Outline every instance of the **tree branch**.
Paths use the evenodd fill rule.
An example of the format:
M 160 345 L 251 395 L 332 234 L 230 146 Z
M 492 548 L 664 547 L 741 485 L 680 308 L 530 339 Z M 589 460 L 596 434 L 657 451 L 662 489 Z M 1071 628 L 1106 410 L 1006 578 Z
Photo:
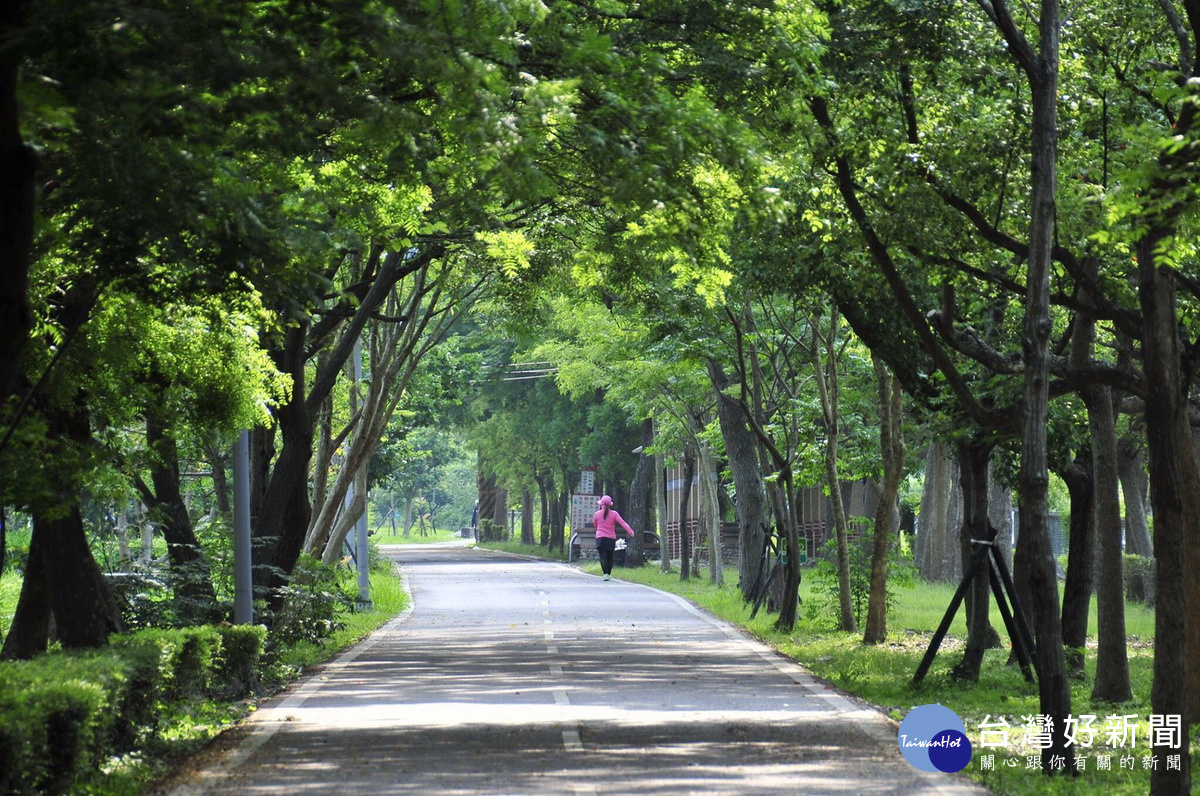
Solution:
M 849 160 L 840 152 L 826 98 L 818 96 L 809 97 L 810 108 L 834 151 L 833 159 L 836 165 L 838 187 L 848 211 L 864 238 L 870 253 L 882 272 L 903 312 L 921 341 L 925 350 L 945 377 L 950 388 L 968 414 L 983 425 L 992 425 L 992 413 L 980 404 L 934 334 L 925 317 L 917 306 L 894 262 L 887 247 L 879 237 L 858 197 Z
M 1032 47 L 1016 25 L 1010 14 L 1006 0 L 977 0 L 978 4 L 997 27 L 1017 62 L 1026 73 L 1031 83 L 1038 83 L 1042 80 L 1038 66 L 1038 58 Z

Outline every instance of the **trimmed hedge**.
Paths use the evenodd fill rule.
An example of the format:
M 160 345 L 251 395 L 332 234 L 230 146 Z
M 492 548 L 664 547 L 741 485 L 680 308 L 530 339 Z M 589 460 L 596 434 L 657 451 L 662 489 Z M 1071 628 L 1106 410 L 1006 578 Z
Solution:
M 0 661 L 0 794 L 53 794 L 70 792 L 77 781 L 112 756 L 132 751 L 156 731 L 161 708 L 201 697 L 243 695 L 254 685 L 267 631 L 261 626 L 197 627 L 174 630 L 146 630 L 112 638 L 110 647 L 93 651 L 53 652 L 30 661 Z

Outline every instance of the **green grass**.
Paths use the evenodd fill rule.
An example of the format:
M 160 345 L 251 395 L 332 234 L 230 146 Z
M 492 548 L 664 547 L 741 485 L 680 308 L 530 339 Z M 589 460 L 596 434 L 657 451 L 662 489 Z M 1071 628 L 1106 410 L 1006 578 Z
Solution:
M 1002 649 L 987 652 L 979 683 L 955 682 L 949 672 L 960 659 L 966 631 L 961 609 L 922 686 L 913 688 L 910 681 L 951 599 L 953 585 L 920 583 L 896 590 L 894 607 L 889 616 L 889 637 L 883 645 L 863 646 L 860 636 L 831 629 L 826 618 L 837 611 L 805 611 L 821 598 L 813 594 L 810 577 L 801 586 L 801 620 L 790 634 L 774 629 L 775 616 L 761 612 L 753 622 L 736 586 L 737 570 L 725 570 L 726 585 L 718 589 L 709 583 L 707 570 L 698 578 L 681 583 L 678 572 L 663 574 L 653 565 L 641 568 L 613 570 L 616 578 L 642 583 L 683 596 L 717 616 L 742 627 L 840 689 L 880 707 L 896 722 L 919 704 L 940 703 L 954 710 L 963 720 L 976 754 L 964 772 L 1000 795 L 1091 794 L 1103 790 L 1107 796 L 1147 793 L 1150 773 L 1141 766 L 1146 749 L 1153 659 L 1153 611 L 1133 602 L 1126 607 L 1133 700 L 1115 706 L 1090 699 L 1095 665 L 1095 600 L 1092 606 L 1086 678 L 1072 683 L 1072 715 L 1096 714 L 1097 740 L 1087 753 L 1087 769 L 1079 778 L 1049 777 L 1025 768 L 1027 751 L 1017 746 L 1023 734 L 1024 717 L 1040 713 L 1036 687 L 1026 683 L 1017 667 L 1007 665 L 1008 653 Z M 1120 770 L 1121 750 L 1104 749 L 1106 716 L 1133 715 L 1139 718 L 1134 770 Z M 979 748 L 979 725 L 990 718 L 1004 717 L 1012 727 L 1007 748 Z M 1096 771 L 1096 756 L 1109 751 L 1114 771 Z M 982 753 L 994 755 L 995 770 L 982 770 Z M 1192 745 L 1192 770 L 1200 766 L 1200 756 Z M 583 570 L 599 574 L 599 564 L 584 563 Z M 1000 630 L 1004 626 L 993 606 L 993 622 Z M 1003 761 L 1011 758 L 1018 762 L 1017 768 L 1005 768 Z
M 22 577 L 11 570 L 0 575 L 0 639 L 6 635 L 14 617 L 22 583 Z
M 391 534 L 389 529 L 378 531 L 370 537 L 374 543 L 387 545 L 400 544 L 424 544 L 454 540 L 462 538 L 457 530 L 444 529 L 428 532 L 423 536 L 415 526 L 408 537 L 404 536 L 402 531 L 398 531 L 395 535 Z

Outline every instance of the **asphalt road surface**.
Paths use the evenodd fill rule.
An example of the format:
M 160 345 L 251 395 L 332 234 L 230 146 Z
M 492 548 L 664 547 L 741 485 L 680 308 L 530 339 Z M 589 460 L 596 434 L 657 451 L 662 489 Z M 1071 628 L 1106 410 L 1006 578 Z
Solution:
M 961 776 L 920 773 L 897 752 L 896 724 L 825 686 L 795 664 L 676 597 L 643 586 L 587 575 L 571 567 L 457 547 L 407 546 L 386 549 L 401 564 L 414 599 L 413 609 L 260 709 L 244 727 L 218 743 L 210 761 L 173 790 L 174 796 L 209 794 L 768 794 L 984 794 Z

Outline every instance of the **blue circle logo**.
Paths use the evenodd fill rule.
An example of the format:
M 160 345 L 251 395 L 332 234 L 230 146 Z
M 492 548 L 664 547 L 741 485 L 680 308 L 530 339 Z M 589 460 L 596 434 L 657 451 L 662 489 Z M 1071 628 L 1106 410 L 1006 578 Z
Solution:
M 901 723 L 898 733 L 898 745 L 903 756 L 911 765 L 921 771 L 955 773 L 966 767 L 972 757 L 972 746 L 965 732 L 965 725 L 955 712 L 941 705 L 934 704 L 919 706 L 910 711 Z

